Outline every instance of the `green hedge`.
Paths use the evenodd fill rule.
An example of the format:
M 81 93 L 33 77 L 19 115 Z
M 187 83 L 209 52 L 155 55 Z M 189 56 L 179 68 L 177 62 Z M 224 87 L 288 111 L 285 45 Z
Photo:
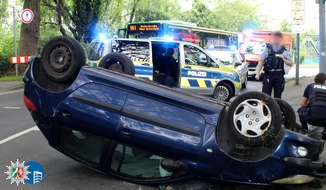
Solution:
M 0 77 L 3 76 L 7 75 L 11 75 L 14 74 L 15 70 L 14 68 L 14 64 L 10 64 L 9 58 L 6 56 L 0 54 Z

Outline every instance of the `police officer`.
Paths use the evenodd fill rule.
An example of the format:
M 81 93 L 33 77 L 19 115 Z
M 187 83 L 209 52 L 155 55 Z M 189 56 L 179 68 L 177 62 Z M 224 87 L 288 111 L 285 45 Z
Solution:
M 308 124 L 318 127 L 326 127 L 326 75 L 323 73 L 318 73 L 314 79 L 314 83 L 308 85 L 305 90 L 301 101 L 301 107 L 298 111 L 302 128 L 306 131 L 308 131 Z
M 256 70 L 256 79 L 260 81 L 261 75 L 261 69 L 264 68 L 264 72 L 265 74 L 263 82 L 262 92 L 263 92 L 271 96 L 272 90 L 274 90 L 274 98 L 281 98 L 285 83 L 284 77 L 285 73 L 284 64 L 291 67 L 293 63 L 290 53 L 282 44 L 282 40 L 283 36 L 281 32 L 274 32 L 272 35 L 272 43 L 268 43 L 262 53 L 260 59 L 259 63 Z

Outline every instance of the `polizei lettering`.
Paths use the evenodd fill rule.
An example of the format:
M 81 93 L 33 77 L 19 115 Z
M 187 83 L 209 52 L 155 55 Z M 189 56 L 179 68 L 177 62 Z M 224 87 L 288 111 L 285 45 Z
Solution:
M 314 88 L 326 90 L 326 86 L 324 85 L 314 85 Z
M 207 73 L 205 72 L 192 71 L 188 71 L 188 76 L 193 76 L 206 77 L 207 75 Z

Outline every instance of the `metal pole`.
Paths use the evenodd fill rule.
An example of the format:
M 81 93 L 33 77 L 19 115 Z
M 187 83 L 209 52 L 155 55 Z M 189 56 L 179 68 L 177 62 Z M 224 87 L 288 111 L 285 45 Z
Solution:
M 300 53 L 299 51 L 300 47 L 300 35 L 298 32 L 296 35 L 296 73 L 295 84 L 298 85 L 299 85 L 299 63 L 300 55 L 299 57 Z
M 320 0 L 319 3 L 319 71 L 322 72 L 326 73 L 326 65 L 325 67 L 326 62 L 325 55 L 326 57 L 326 52 L 325 35 L 325 0 Z
M 16 14 L 15 7 L 13 7 L 13 19 L 14 27 L 13 25 L 14 29 L 14 49 L 15 57 L 17 57 L 17 52 L 16 37 L 16 17 L 15 19 Z M 18 75 L 18 63 L 15 64 L 16 78 Z

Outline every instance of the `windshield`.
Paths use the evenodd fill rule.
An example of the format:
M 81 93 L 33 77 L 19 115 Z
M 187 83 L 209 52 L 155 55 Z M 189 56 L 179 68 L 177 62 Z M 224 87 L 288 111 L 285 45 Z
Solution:
M 235 52 L 231 50 L 222 50 L 224 51 L 218 50 L 207 50 L 207 52 L 208 52 L 221 63 L 225 65 L 233 65 L 235 56 Z
M 266 45 L 266 43 L 262 42 L 246 42 L 241 46 L 240 51 L 241 53 L 256 54 L 261 54 L 264 49 Z

